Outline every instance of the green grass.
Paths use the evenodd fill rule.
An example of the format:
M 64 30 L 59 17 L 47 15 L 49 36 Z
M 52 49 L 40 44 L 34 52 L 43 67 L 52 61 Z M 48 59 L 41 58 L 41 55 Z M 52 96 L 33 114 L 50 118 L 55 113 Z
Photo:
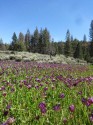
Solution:
M 84 105 L 81 100 L 84 98 L 89 99 L 87 98 L 93 97 L 93 80 L 89 81 L 89 77 L 93 78 L 93 66 L 66 65 L 58 64 L 47 64 L 43 63 L 41 64 L 29 62 L 23 62 L 5 61 L 1 61 L 0 64 L 0 88 L 4 88 L 6 89 L 0 91 L 0 124 L 4 123 L 10 117 L 14 117 L 15 121 L 12 125 L 65 125 L 63 124 L 72 125 L 92 125 L 92 123 L 89 118 L 89 115 L 92 113 L 93 109 L 93 103 L 89 106 Z M 39 107 L 39 103 L 44 102 L 46 105 L 46 113 L 42 113 Z M 69 106 L 73 104 L 75 106 L 75 110 L 76 111 L 72 112 L 69 110 Z M 60 109 L 56 111 L 52 109 L 56 104 L 60 104 Z M 60 93 L 64 93 L 65 97 L 63 98 L 59 98 Z M 79 81 L 78 82 L 77 86 L 73 85 L 75 81 Z M 64 123 L 63 119 L 66 118 L 68 122 Z M 5 111 L 9 111 L 7 115 L 4 114 Z M 7 109 L 7 105 L 11 105 L 9 109 Z M 83 94 L 78 94 L 81 90 Z M 28 88 L 28 85 L 31 85 L 31 88 Z M 47 90 L 45 90 L 45 87 L 47 87 Z M 6 96 L 4 96 L 4 93 L 6 93 Z

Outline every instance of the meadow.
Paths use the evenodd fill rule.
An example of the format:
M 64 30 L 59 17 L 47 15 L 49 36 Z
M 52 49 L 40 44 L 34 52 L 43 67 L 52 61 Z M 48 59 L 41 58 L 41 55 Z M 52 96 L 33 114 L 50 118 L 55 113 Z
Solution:
M 10 124 L 17 125 L 92 125 L 93 123 L 93 66 L 83 65 L 58 64 L 50 63 L 25 62 L 21 61 L 22 62 L 10 61 L 0 61 L 0 125 L 12 125 Z

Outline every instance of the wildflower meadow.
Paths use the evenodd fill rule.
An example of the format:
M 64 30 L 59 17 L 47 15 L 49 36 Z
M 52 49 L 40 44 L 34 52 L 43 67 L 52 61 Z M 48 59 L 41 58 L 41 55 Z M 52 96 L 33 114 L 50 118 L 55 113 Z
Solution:
M 25 62 L 7 61 L 0 61 L 0 125 L 54 125 L 92 125 L 93 123 L 93 66 L 83 65 L 58 64 L 50 63 Z

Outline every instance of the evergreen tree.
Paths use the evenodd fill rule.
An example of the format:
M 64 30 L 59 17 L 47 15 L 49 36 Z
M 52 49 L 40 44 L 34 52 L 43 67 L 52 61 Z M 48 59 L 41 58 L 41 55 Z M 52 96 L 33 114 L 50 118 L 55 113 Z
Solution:
M 7 43 L 5 43 L 5 50 L 9 50 L 9 46 L 11 46 Z
M 65 55 L 68 56 L 72 56 L 72 52 L 71 39 L 69 30 L 67 30 L 66 37 L 65 50 Z
M 31 40 L 32 52 L 38 52 L 38 48 L 39 38 L 39 32 L 37 28 L 36 26 L 36 28 L 33 35 Z
M 24 43 L 20 41 L 19 43 L 19 40 L 16 44 L 17 49 L 15 50 L 18 51 L 25 51 L 26 49 L 25 44 Z
M 25 40 L 24 35 L 21 31 L 19 34 L 18 41 L 20 42 L 24 42 Z
M 42 27 L 39 34 L 39 38 L 38 47 L 38 53 L 43 53 L 43 32 Z
M 61 55 L 59 54 L 64 54 L 64 43 L 62 42 L 58 42 L 57 46 L 58 44 L 58 54 Z
M 72 47 L 73 53 L 72 51 L 73 54 L 74 59 L 75 57 L 75 53 L 77 46 L 77 45 L 79 41 L 79 40 L 75 38 L 72 43 Z
M 82 45 L 83 57 L 85 60 L 87 53 L 87 49 L 88 51 L 87 46 L 87 39 L 85 33 L 84 35 Z
M 24 35 L 21 31 L 19 34 L 18 40 L 16 44 L 17 48 L 17 51 L 25 51 L 26 49 L 24 39 L 25 41 Z
M 5 49 L 6 51 L 5 46 L 2 39 L 0 39 L 0 50 L 4 51 Z
M 50 57 L 53 56 L 57 55 L 56 54 L 56 50 L 54 44 L 54 40 L 53 38 L 51 43 L 50 41 L 49 50 L 48 54 L 50 54 Z
M 72 34 L 71 36 L 71 42 L 73 42 L 73 39 L 74 41 Z
M 82 46 L 81 42 L 78 42 L 75 52 L 74 57 L 76 58 L 83 59 L 83 57 Z
M 45 54 L 49 53 L 49 49 L 50 41 L 50 34 L 48 30 L 46 29 L 48 28 L 45 28 L 42 33 L 42 44 L 43 48 L 42 49 L 42 53 Z
M 54 42 L 54 45 L 56 54 L 57 54 L 61 55 L 60 54 L 58 51 L 58 42 Z
M 88 62 L 90 62 L 91 61 L 90 56 L 89 49 L 89 45 L 87 45 L 85 58 L 84 59 Z
M 87 42 L 87 39 L 85 34 L 84 33 L 83 42 Z
M 30 52 L 31 51 L 30 47 L 31 49 L 30 41 L 31 43 L 31 35 L 29 29 L 28 29 L 26 34 L 25 35 L 25 40 L 26 50 Z
M 92 19 L 90 26 L 89 35 L 90 33 L 90 56 L 93 57 L 93 21 Z
M 16 47 L 17 41 L 17 37 L 15 32 L 14 32 L 12 37 L 12 41 L 10 45 L 9 50 L 13 50 L 16 51 L 17 49 L 17 45 Z

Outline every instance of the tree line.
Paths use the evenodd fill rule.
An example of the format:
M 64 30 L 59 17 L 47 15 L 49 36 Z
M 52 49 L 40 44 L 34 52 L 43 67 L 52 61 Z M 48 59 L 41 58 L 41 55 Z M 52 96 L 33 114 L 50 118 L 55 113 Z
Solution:
M 19 51 L 26 51 L 35 53 L 48 54 L 51 56 L 55 56 L 57 54 L 63 54 L 68 57 L 68 56 L 72 57 L 86 60 L 88 62 L 92 62 L 93 64 L 93 19 L 90 24 L 89 32 L 89 36 L 90 40 L 88 42 L 86 36 L 84 33 L 83 40 L 74 39 L 72 35 L 71 35 L 69 30 L 67 30 L 66 35 L 66 41 L 59 41 L 57 42 L 53 40 L 55 39 L 51 39 L 51 37 L 50 33 L 47 28 L 42 29 L 41 27 L 40 32 L 36 26 L 36 28 L 33 33 L 34 34 L 31 34 L 29 28 L 26 33 L 27 34 L 23 34 L 21 31 L 18 36 L 17 36 L 15 32 L 13 33 L 12 40 L 10 44 L 4 44 L 2 39 L 0 39 L 0 50 L 4 50 Z

